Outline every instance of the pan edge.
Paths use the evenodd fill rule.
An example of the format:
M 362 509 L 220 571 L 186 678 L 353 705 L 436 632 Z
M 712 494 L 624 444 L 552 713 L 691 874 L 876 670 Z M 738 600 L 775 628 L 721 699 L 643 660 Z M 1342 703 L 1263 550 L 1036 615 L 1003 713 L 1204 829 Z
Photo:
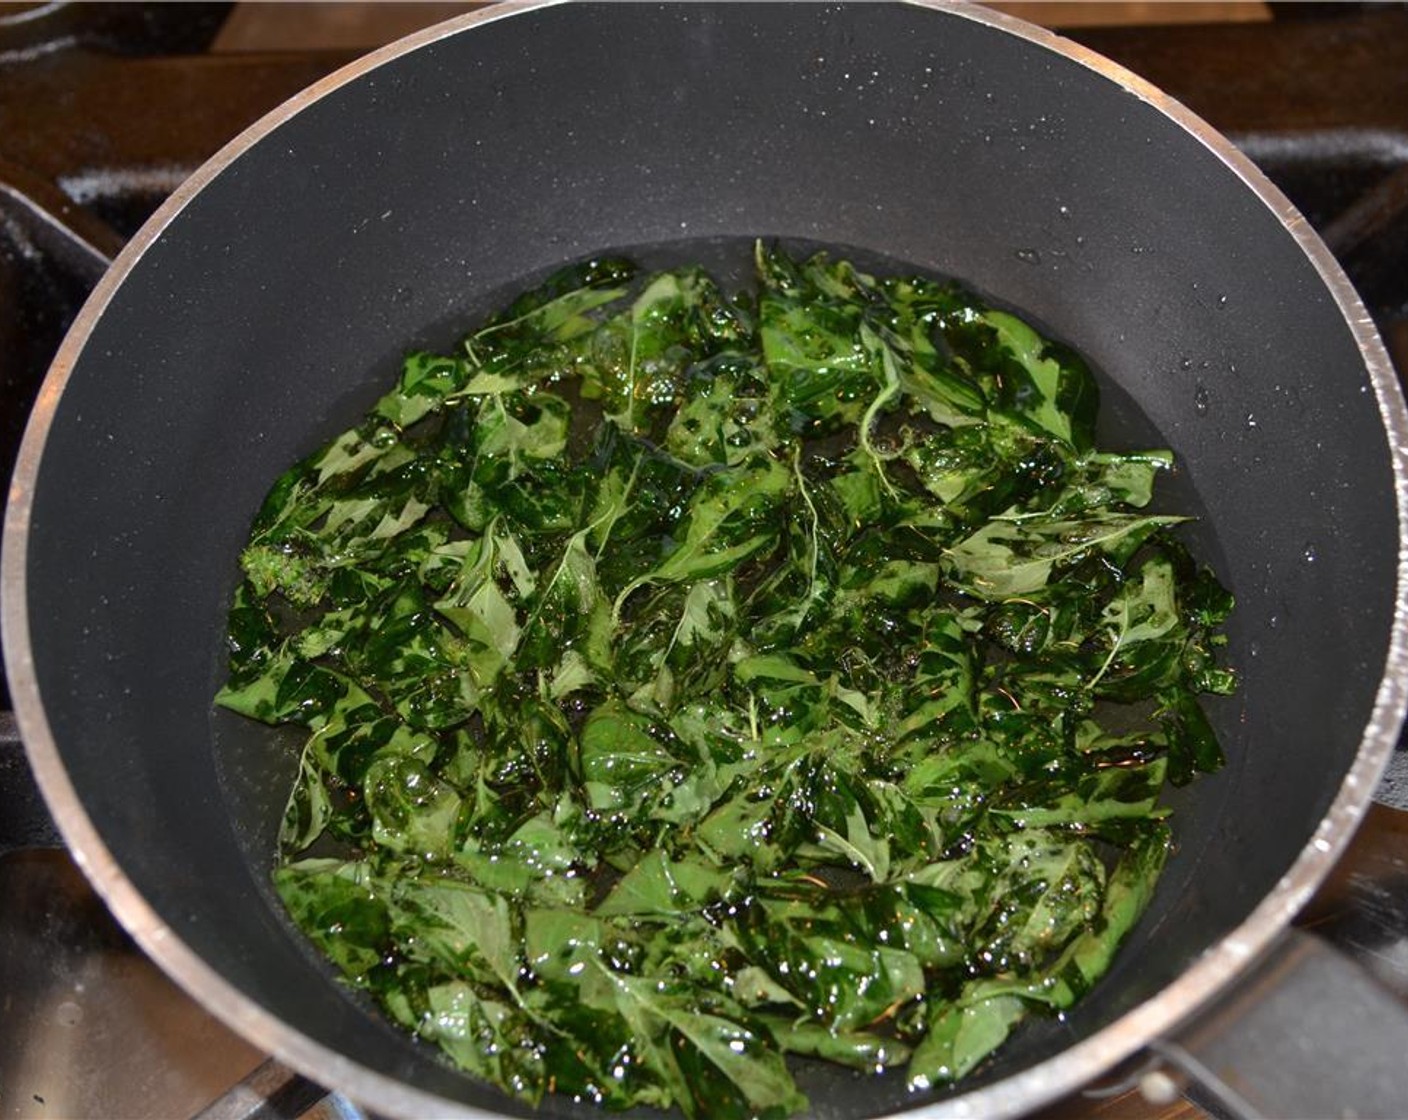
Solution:
M 1187 108 L 1123 68 L 1053 33 L 991 11 L 938 0 L 913 0 L 916 6 L 936 9 L 1013 34 L 1094 70 L 1172 119 L 1226 165 L 1273 213 L 1309 259 L 1337 304 L 1358 346 L 1376 397 L 1392 455 L 1398 523 L 1397 597 L 1385 669 L 1358 755 L 1314 836 L 1279 883 L 1242 924 L 1168 987 L 1103 1030 L 1054 1057 L 991 1086 L 903 1114 L 907 1116 L 991 1117 L 1023 1112 L 1080 1087 L 1198 1010 L 1236 977 L 1304 905 L 1349 842 L 1391 753 L 1408 699 L 1408 605 L 1408 414 L 1392 366 L 1362 303 L 1328 250 L 1292 205 L 1240 151 Z M 418 33 L 340 69 L 286 102 L 228 143 L 169 198 L 129 244 L 87 300 L 49 371 L 23 441 L 9 493 L 0 568 L 0 618 L 18 721 L 37 780 L 77 861 L 96 889 L 146 951 L 191 994 L 238 1032 L 310 1076 L 334 1081 L 352 1097 L 398 1114 L 495 1115 L 432 1096 L 356 1064 L 287 1026 L 235 988 L 177 937 L 130 884 L 92 825 L 60 760 L 39 692 L 29 641 L 26 571 L 31 501 L 49 425 L 91 330 L 122 283 L 160 233 L 210 181 L 242 154 L 308 105 L 383 64 L 472 26 L 556 5 L 561 0 L 505 4 L 467 15 Z

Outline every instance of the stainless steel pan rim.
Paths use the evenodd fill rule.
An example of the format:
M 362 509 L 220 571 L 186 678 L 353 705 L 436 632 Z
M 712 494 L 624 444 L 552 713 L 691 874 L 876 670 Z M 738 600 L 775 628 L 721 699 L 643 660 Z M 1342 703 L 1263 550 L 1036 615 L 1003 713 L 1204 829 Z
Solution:
M 1396 744 L 1408 699 L 1408 418 L 1391 362 L 1359 297 L 1326 247 L 1281 192 L 1225 138 L 1179 103 L 1118 65 L 1050 32 L 985 9 L 946 0 L 910 0 L 1020 37 L 1093 70 L 1172 119 L 1235 173 L 1294 237 L 1334 298 L 1359 348 L 1391 447 L 1399 538 L 1396 604 L 1386 665 L 1358 754 L 1312 840 L 1250 916 L 1162 991 L 1099 1032 L 1025 1071 L 960 1097 L 935 1102 L 903 1115 L 917 1117 L 996 1117 L 1020 1114 L 1078 1089 L 1177 1026 L 1234 980 L 1270 944 L 1313 893 L 1347 845 Z M 0 619 L 16 716 L 34 772 L 71 852 L 109 907 L 147 953 L 197 1000 L 238 1033 L 302 1073 L 380 1111 L 397 1115 L 486 1117 L 494 1114 L 428 1094 L 363 1067 L 295 1030 L 229 983 L 166 925 L 128 879 L 96 831 L 68 776 L 44 711 L 32 660 L 26 581 L 31 504 L 46 438 L 69 376 L 114 293 L 168 224 L 226 167 L 304 108 L 400 56 L 473 27 L 563 1 L 531 0 L 503 4 L 460 17 L 399 41 L 333 73 L 258 121 L 219 151 L 168 199 L 130 242 L 87 300 L 56 357 L 34 407 L 9 490 L 0 567 Z

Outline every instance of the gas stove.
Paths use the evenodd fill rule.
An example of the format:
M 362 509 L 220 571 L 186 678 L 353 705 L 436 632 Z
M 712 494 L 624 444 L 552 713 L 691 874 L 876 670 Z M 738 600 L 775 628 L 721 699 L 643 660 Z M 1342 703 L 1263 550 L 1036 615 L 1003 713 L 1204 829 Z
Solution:
M 86 295 L 114 255 L 173 188 L 244 126 L 356 54 L 333 45 L 254 53 L 212 50 L 232 4 L 47 4 L 0 6 L 0 470 L 8 477 L 30 408 L 52 355 Z M 0 1119 L 61 1116 L 357 1117 L 356 1106 L 291 1073 L 222 1027 L 149 964 L 104 909 L 67 853 L 35 789 L 0 681 L 0 1001 L 8 1043 L 0 1054 Z M 1223 131 L 1277 183 L 1327 241 L 1365 300 L 1403 374 L 1408 374 L 1408 67 L 1408 5 L 1271 4 L 1271 21 L 1072 29 L 1067 34 L 1155 83 Z M 1408 994 L 1408 814 L 1408 751 L 1401 746 L 1354 848 L 1298 924 L 1325 934 L 1401 997 Z M 1151 1106 L 1116 1083 L 1047 1110 L 1044 1120 L 1151 1115 Z M 1159 1116 L 1202 1116 L 1199 1107 L 1174 1099 Z

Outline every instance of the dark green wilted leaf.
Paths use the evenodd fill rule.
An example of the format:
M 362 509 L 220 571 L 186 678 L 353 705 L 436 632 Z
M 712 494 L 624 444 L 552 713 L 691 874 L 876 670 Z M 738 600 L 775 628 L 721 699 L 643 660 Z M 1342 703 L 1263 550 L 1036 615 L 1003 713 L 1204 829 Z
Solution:
M 698 268 L 637 278 L 630 262 L 604 258 L 565 268 L 472 332 L 455 355 L 413 353 L 369 416 L 277 479 L 251 527 L 229 616 L 229 677 L 216 702 L 242 716 L 305 729 L 281 826 L 275 885 L 292 918 L 352 984 L 459 1067 L 532 1105 L 553 1092 L 615 1110 L 654 1106 L 694 1117 L 781 1118 L 808 1107 L 786 1059 L 824 1060 L 863 1073 L 904 1066 L 915 1088 L 939 1087 L 971 1073 L 1030 1015 L 1061 1014 L 1098 981 L 1150 900 L 1169 848 L 1164 787 L 1221 765 L 1222 751 L 1199 696 L 1235 688 L 1220 658 L 1231 597 L 1177 540 L 1179 516 L 1148 512 L 1169 452 L 1093 448 L 1096 384 L 1078 355 L 955 284 L 917 276 L 874 277 L 823 253 L 804 260 L 758 244 L 756 295 L 728 296 Z

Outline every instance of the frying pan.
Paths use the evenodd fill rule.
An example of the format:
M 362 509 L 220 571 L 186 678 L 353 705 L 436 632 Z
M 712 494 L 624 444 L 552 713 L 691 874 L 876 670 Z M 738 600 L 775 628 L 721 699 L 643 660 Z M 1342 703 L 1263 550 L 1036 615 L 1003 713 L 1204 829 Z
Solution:
M 1169 444 L 1182 462 L 1168 492 L 1201 513 L 1191 544 L 1238 596 L 1227 655 L 1243 680 L 1238 696 L 1208 707 L 1230 754 L 1227 769 L 1176 794 L 1176 850 L 1155 901 L 1106 981 L 1068 1017 L 1028 1028 L 958 1094 L 910 1097 L 900 1080 L 803 1071 L 818 1115 L 859 1117 L 906 1109 L 976 1117 L 1021 1112 L 1074 1088 L 1167 1035 L 1253 965 L 1326 873 L 1364 810 L 1404 715 L 1405 625 L 1399 596 L 1408 420 L 1386 356 L 1345 278 L 1287 201 L 1205 124 L 1137 78 L 1052 35 L 981 10 L 918 6 L 566 6 L 490 9 L 414 36 L 331 76 L 255 125 L 183 185 L 124 252 L 85 307 L 41 391 L 10 493 L 4 545 L 4 639 L 17 716 L 42 788 L 77 859 L 142 946 L 199 1000 L 263 1049 L 372 1108 L 392 1114 L 524 1113 L 525 1107 L 452 1071 L 341 988 L 284 918 L 268 884 L 275 830 L 296 759 L 281 738 L 212 711 L 237 552 L 264 491 L 282 468 L 359 417 L 413 346 L 445 346 L 511 289 L 566 261 L 610 249 L 662 264 L 701 257 L 726 269 L 737 246 L 758 235 L 833 246 L 965 281 L 1079 347 L 1102 373 L 1111 442 Z M 571 1102 L 548 1100 L 545 1114 L 582 1114 Z

